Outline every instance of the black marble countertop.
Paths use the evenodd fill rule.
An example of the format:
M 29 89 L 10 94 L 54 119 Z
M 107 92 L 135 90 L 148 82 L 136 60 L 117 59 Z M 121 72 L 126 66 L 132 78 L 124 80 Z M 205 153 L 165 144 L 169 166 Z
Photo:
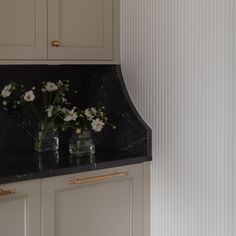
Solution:
M 128 156 L 116 154 L 112 153 L 113 152 L 100 153 L 95 156 L 91 157 L 87 157 L 79 158 L 68 153 L 64 152 L 50 152 L 41 154 L 36 152 L 22 150 L 15 153 L 16 152 L 11 153 L 7 152 L 7 154 L 1 153 L 0 164 L 0 184 L 34 179 L 69 174 L 108 168 L 140 163 L 151 160 L 151 157 L 147 156 Z
M 135 108 L 128 94 L 123 78 L 121 66 L 119 65 L 25 65 L 0 65 L 0 91 L 5 85 L 17 80 L 21 82 L 28 88 L 39 85 L 44 81 L 69 80 L 72 88 L 78 90 L 78 94 L 70 95 L 70 102 L 81 108 L 105 106 L 109 121 L 118 127 L 114 130 L 109 127 L 105 127 L 102 133 L 93 135 L 93 140 L 96 147 L 96 156 L 83 160 L 70 155 L 67 150 L 63 151 L 69 144 L 69 138 L 71 134 L 67 132 L 60 132 L 60 152 L 40 154 L 33 151 L 33 139 L 23 130 L 19 124 L 25 119 L 24 114 L 18 119 L 13 119 L 12 114 L 4 111 L 0 105 L 0 184 L 12 182 L 75 173 L 138 163 L 151 160 L 151 130 L 141 117 Z M 28 130 L 34 131 L 36 127 L 29 126 Z M 32 126 L 35 122 L 32 121 Z

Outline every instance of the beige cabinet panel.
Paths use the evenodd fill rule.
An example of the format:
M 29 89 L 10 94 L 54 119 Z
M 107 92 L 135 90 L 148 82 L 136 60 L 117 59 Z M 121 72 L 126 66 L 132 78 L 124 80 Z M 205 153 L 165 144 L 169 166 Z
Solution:
M 114 17 L 113 0 L 48 0 L 48 36 L 49 40 L 48 44 L 49 48 L 48 55 L 48 59 L 73 60 L 113 60 L 113 29 Z M 57 39 L 60 43 L 60 47 L 55 47 L 51 46 L 51 42 Z
M 0 60 L 15 59 L 47 59 L 47 48 L 45 47 L 47 40 L 47 18 L 46 14 L 47 10 L 46 0 L 0 0 Z
M 12 184 L 0 185 L 0 189 L 4 191 L 9 194 L 2 195 L 0 190 L 0 236 L 40 236 L 41 213 L 40 188 L 40 180 L 33 180 L 35 181 L 30 181 Z M 17 191 L 14 194 L 9 192 L 13 190 Z
M 143 236 L 143 165 L 134 165 L 97 171 L 82 173 L 50 178 L 42 180 L 43 214 L 43 236 L 108 236 Z M 79 184 L 70 184 L 70 180 L 74 179 L 81 178 L 83 183 Z

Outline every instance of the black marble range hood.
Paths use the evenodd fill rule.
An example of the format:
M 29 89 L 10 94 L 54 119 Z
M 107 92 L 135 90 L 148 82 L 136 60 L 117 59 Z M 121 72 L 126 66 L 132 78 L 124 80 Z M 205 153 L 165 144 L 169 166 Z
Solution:
M 146 157 L 147 160 L 151 160 L 151 131 L 139 115 L 131 102 L 124 83 L 120 65 L 2 65 L 0 68 L 0 90 L 6 84 L 12 81 L 21 81 L 27 88 L 39 84 L 44 81 L 70 80 L 71 86 L 79 92 L 77 95 L 73 95 L 72 99 L 74 103 L 83 108 L 94 106 L 105 106 L 110 121 L 118 127 L 114 130 L 108 127 L 100 134 L 94 136 L 96 148 L 96 154 L 102 158 L 106 157 L 111 159 L 115 156 L 121 159 L 136 157 Z M 19 153 L 33 153 L 33 141 L 21 128 L 16 125 L 14 121 L 10 119 L 5 111 L 0 107 L 0 162 L 10 156 L 16 158 L 23 158 Z M 64 151 L 68 144 L 69 134 L 61 134 L 62 137 L 60 145 L 60 150 Z

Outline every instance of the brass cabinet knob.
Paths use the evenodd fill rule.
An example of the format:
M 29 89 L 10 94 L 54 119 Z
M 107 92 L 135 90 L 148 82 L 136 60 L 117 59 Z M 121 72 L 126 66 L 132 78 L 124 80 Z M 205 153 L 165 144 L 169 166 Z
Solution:
M 51 46 L 54 47 L 60 47 L 60 43 L 59 40 L 54 40 L 52 41 L 51 42 Z

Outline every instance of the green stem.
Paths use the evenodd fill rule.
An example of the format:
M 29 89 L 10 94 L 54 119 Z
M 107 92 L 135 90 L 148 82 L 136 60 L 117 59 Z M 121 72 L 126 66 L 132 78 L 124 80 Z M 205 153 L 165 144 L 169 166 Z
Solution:
M 25 127 L 23 126 L 25 125 L 20 125 L 18 126 L 25 130 L 25 131 L 31 138 L 35 138 L 34 137 L 30 131 Z
M 59 113 L 55 114 L 62 120 L 64 121 L 64 119 Z
M 49 93 L 45 92 L 45 106 L 47 106 L 48 102 L 48 94 Z
M 55 105 L 57 101 L 59 94 L 59 92 L 56 93 L 58 94 L 56 94 L 54 99 L 52 103 L 52 105 Z
M 50 124 L 51 123 L 47 124 L 44 122 L 43 121 L 44 127 L 44 129 L 42 131 L 42 135 L 39 141 L 42 142 L 42 141 L 49 132 L 50 130 Z
M 51 92 L 49 92 L 49 100 L 48 105 L 52 104 L 51 103 Z
M 39 121 L 43 121 L 43 119 L 41 115 L 35 107 L 31 102 L 28 102 L 27 104 L 35 116 Z
M 41 113 L 33 103 L 31 103 L 31 104 L 33 108 L 37 114 L 41 121 L 43 121 L 43 117 Z
M 46 93 L 47 92 L 43 93 L 42 98 L 43 96 L 43 102 L 45 108 L 47 106 L 47 102 Z
M 45 120 L 45 129 L 48 130 L 52 129 L 53 127 L 54 121 L 55 123 L 56 116 L 54 117 L 50 120 L 49 120 L 48 124 Z
M 116 129 L 116 126 L 108 122 L 104 122 L 109 125 L 114 129 Z

